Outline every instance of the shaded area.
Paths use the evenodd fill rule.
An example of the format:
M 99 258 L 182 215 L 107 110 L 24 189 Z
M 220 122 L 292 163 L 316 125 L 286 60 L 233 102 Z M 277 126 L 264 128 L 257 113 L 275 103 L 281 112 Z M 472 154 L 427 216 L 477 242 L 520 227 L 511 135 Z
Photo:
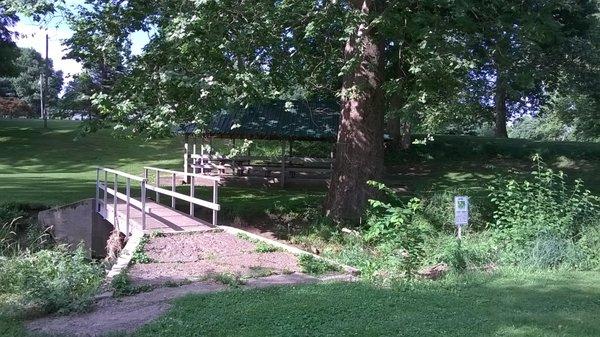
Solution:
M 140 330 L 135 336 L 196 336 L 199 330 L 203 335 L 221 335 L 225 330 L 228 335 L 247 336 L 430 336 L 438 335 L 451 336 L 600 336 L 600 321 L 596 320 L 600 308 L 600 288 L 596 282 L 598 273 L 542 274 L 520 273 L 500 277 L 484 278 L 483 280 L 416 284 L 406 290 L 383 289 L 364 284 L 332 284 L 248 291 L 236 291 L 205 296 L 189 296 L 178 301 L 166 316 Z

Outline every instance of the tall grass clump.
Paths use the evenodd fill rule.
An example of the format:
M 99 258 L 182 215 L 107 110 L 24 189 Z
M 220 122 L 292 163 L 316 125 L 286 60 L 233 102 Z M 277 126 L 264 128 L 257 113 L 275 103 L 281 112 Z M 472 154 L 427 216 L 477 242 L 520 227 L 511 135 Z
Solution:
M 519 181 L 512 179 L 490 188 L 490 201 L 494 204 L 493 220 L 490 224 L 494 239 L 502 248 L 502 261 L 513 264 L 526 264 L 539 268 L 552 268 L 576 265 L 585 253 L 583 243 L 587 245 L 593 244 L 596 239 L 589 236 L 597 231 L 597 220 L 600 215 L 599 198 L 583 187 L 583 182 L 579 179 L 570 184 L 562 172 L 556 172 L 546 167 L 539 156 L 534 156 L 535 169 L 532 173 L 530 179 Z
M 7 204 L 0 204 L 0 256 L 14 256 L 25 250 L 33 251 L 37 251 L 51 246 L 53 240 L 47 229 L 41 227 L 31 219 L 29 214 L 32 210 L 31 206 L 27 205 L 13 204 L 9 203 Z
M 66 246 L 56 246 L 48 231 L 37 224 L 32 216 L 38 210 L 30 205 L 10 204 L 1 204 L 0 209 L 0 317 L 10 316 L 15 317 L 55 312 L 79 311 L 87 307 L 102 282 L 103 272 L 99 265 L 89 260 L 83 247 L 79 247 L 74 251 L 68 250 Z
M 33 253 L 26 251 L 16 256 L 9 257 L 0 257 L 0 308 L 0 316 L 40 314 L 44 313 L 77 311 L 85 309 L 93 298 L 103 279 L 103 272 L 100 266 L 89 261 L 83 248 L 79 247 L 73 253 L 61 245 L 52 250 L 42 250 Z

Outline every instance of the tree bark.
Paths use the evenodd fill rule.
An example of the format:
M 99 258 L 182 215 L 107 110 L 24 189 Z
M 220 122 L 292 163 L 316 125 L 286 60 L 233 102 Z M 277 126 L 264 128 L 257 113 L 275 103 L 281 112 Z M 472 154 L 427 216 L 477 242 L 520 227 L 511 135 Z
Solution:
M 406 121 L 402 124 L 402 128 L 401 135 L 402 133 L 400 147 L 401 145 L 402 150 L 408 150 L 412 144 L 412 125 L 410 122 Z
M 498 70 L 498 75 L 496 80 L 496 84 L 494 102 L 494 133 L 496 137 L 508 138 L 507 129 L 507 109 L 506 105 L 507 93 L 506 85 L 503 78 Z
M 394 152 L 398 152 L 400 150 L 402 142 L 401 124 L 400 120 L 398 116 L 394 116 L 389 118 L 387 124 L 387 131 L 391 139 L 389 141 L 389 149 Z M 393 110 L 393 103 L 391 103 L 391 107 Z
M 363 22 L 357 28 L 354 34 L 348 39 L 344 51 L 345 60 L 358 57 L 358 65 L 344 76 L 342 88 L 342 109 L 329 190 L 324 207 L 327 215 L 338 221 L 358 221 L 363 214 L 367 201 L 375 192 L 367 186 L 367 181 L 380 179 L 383 173 L 383 140 L 384 118 L 382 82 L 384 44 L 376 40 L 376 33 L 368 22 Z M 376 7 L 376 0 L 354 0 L 349 2 L 353 8 L 362 11 L 366 18 L 376 13 L 382 9 Z

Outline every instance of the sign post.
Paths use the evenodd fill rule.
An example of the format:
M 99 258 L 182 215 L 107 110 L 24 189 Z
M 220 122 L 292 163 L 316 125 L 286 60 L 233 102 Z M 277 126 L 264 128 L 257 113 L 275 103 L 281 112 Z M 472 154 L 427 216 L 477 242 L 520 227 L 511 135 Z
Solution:
M 467 225 L 469 218 L 469 198 L 466 196 L 455 196 L 454 201 L 455 224 L 457 227 L 457 236 L 460 241 L 461 238 L 462 226 Z

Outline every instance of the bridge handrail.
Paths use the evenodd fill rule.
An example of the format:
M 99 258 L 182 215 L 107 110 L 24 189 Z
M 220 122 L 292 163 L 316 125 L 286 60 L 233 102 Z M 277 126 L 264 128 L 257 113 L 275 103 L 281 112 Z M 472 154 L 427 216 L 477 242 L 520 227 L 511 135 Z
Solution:
M 121 230 L 118 220 L 117 207 L 118 209 L 118 200 L 124 201 L 126 205 L 125 224 L 125 235 L 129 238 L 130 220 L 130 205 L 140 208 L 142 214 L 141 225 L 143 230 L 145 230 L 146 224 L 146 215 L 149 211 L 146 206 L 146 187 L 147 179 L 121 171 L 102 167 L 97 167 L 96 184 L 96 196 L 95 211 L 99 212 L 104 211 L 104 218 L 108 217 L 108 195 L 113 195 L 113 225 L 120 230 Z M 140 185 L 141 195 L 139 201 L 131 196 L 131 180 L 138 181 Z M 126 179 L 126 194 L 118 192 L 118 182 L 120 176 Z M 113 188 L 108 188 L 108 174 L 114 174 Z M 100 172 L 104 171 L 104 178 L 102 183 L 100 180 Z M 100 190 L 103 190 L 103 201 L 100 200 Z M 103 209 L 101 208 L 102 203 Z
M 101 167 L 98 167 L 98 169 L 114 174 L 140 182 L 144 181 L 145 179 L 146 178 L 142 177 L 134 175 L 121 171 L 113 169 Z
M 205 175 L 197 173 L 192 173 L 172 170 L 159 168 L 148 166 L 149 167 L 144 167 L 145 170 L 151 170 L 165 173 L 174 174 L 177 176 L 190 177 L 198 178 L 202 180 L 213 181 L 220 182 L 221 181 L 220 177 L 212 176 Z
M 144 176 L 142 177 L 113 169 L 101 167 L 97 167 L 96 188 L 96 211 L 102 214 L 106 219 L 108 216 L 108 195 L 112 195 L 113 213 L 113 224 L 120 230 L 117 208 L 120 200 L 125 201 L 125 234 L 129 237 L 130 209 L 131 205 L 141 210 L 142 217 L 141 222 L 142 230 L 146 230 L 146 215 L 151 213 L 150 208 L 146 208 L 147 192 L 148 190 L 156 192 L 156 203 L 159 203 L 159 195 L 163 194 L 171 197 L 171 208 L 175 208 L 175 200 L 177 199 L 185 201 L 189 203 L 189 210 L 190 216 L 194 216 L 194 204 L 212 210 L 212 225 L 217 226 L 217 214 L 220 209 L 218 202 L 218 186 L 221 178 L 192 173 L 189 173 L 153 167 L 144 167 Z M 204 200 L 195 197 L 194 193 L 196 180 L 203 180 L 211 182 L 213 190 L 212 197 L 212 201 Z M 176 176 L 189 178 L 190 188 L 190 194 L 186 195 L 176 191 Z M 171 175 L 171 190 L 165 189 L 160 187 L 160 172 Z M 139 182 L 141 193 L 139 200 L 131 196 L 131 181 Z M 118 190 L 119 178 L 125 178 L 126 182 L 125 186 L 126 190 L 125 195 Z M 155 182 L 151 184 L 148 176 L 149 170 L 155 171 Z M 108 174 L 114 175 L 113 186 L 109 188 L 109 183 Z M 99 173 L 104 172 L 102 181 Z M 100 191 L 102 191 L 102 201 L 100 198 Z

